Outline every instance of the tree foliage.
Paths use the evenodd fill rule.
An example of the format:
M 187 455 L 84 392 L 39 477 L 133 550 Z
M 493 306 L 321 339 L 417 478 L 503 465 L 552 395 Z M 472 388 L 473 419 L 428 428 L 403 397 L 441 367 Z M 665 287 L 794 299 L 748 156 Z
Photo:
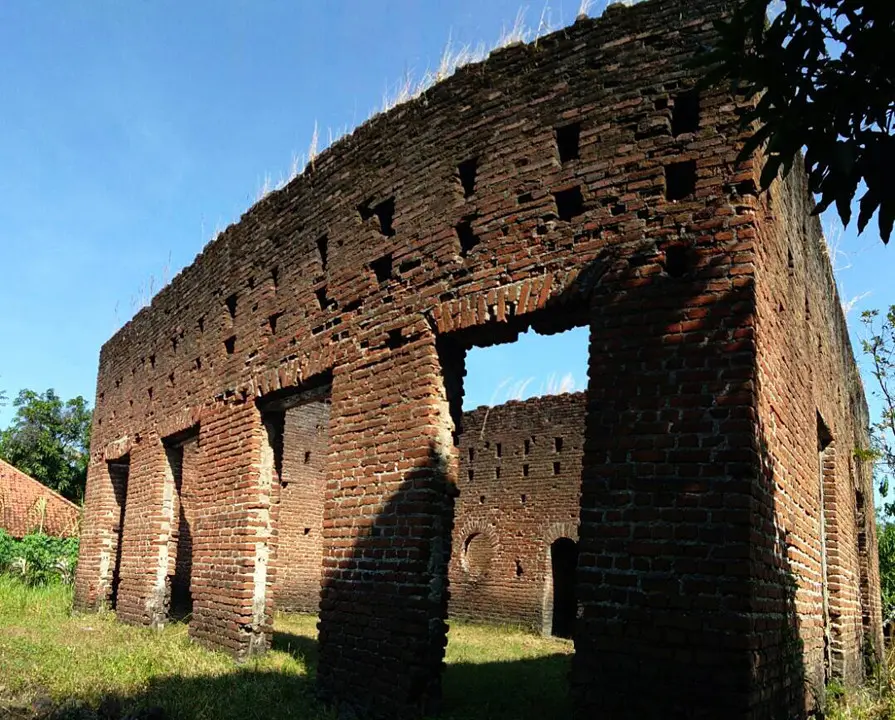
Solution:
M 741 0 L 730 20 L 717 23 L 721 40 L 705 57 L 713 66 L 705 82 L 733 81 L 736 90 L 758 101 L 744 117 L 745 126 L 755 129 L 740 158 L 765 145 L 766 162 L 759 182 L 765 190 L 782 169 L 787 174 L 803 148 L 810 190 L 821 197 L 814 211 L 819 214 L 834 203 L 845 226 L 851 220 L 851 200 L 863 189 L 857 226 L 860 233 L 877 211 L 881 238 L 887 243 L 895 221 L 895 186 L 888 177 L 895 162 L 895 1 L 879 0 Z M 783 6 L 769 23 L 767 16 L 771 3 Z
M 13 402 L 16 413 L 9 427 L 0 432 L 0 457 L 19 469 L 68 498 L 77 502 L 82 502 L 85 490 L 92 414 L 85 399 L 81 396 L 65 401 L 50 389 L 43 393 L 23 389 Z
M 862 341 L 862 348 L 870 363 L 870 374 L 876 381 L 873 393 L 881 403 L 880 417 L 871 424 L 872 438 L 872 447 L 867 458 L 876 461 L 876 474 L 880 484 L 880 493 L 884 498 L 888 493 L 890 482 L 895 476 L 895 305 L 892 305 L 884 316 L 877 310 L 870 310 L 863 312 L 861 317 L 866 336 Z M 885 503 L 885 514 L 895 517 L 895 503 Z

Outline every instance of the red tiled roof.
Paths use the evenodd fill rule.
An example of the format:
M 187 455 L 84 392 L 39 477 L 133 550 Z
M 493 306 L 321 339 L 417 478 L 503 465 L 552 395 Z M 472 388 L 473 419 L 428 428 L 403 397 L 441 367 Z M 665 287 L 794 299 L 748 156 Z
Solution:
M 47 534 L 62 536 L 77 536 L 81 510 L 78 506 L 6 462 L 0 459 L 0 527 L 16 538 L 40 529 Z M 46 500 L 45 508 L 41 501 Z

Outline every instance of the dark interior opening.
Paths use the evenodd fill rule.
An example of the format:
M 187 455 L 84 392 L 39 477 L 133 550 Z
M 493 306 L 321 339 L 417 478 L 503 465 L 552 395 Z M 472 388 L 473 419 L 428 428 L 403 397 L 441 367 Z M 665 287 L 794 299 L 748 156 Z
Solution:
M 555 133 L 557 147 L 561 163 L 565 163 L 579 158 L 580 128 L 580 124 L 575 123 L 565 126 L 556 128 Z
M 322 271 L 326 271 L 328 263 L 328 236 L 325 234 L 317 238 L 316 242 L 320 260 Z
M 377 280 L 380 284 L 385 282 L 392 277 L 393 267 L 393 257 L 391 253 L 389 253 L 371 262 L 370 265 L 374 272 Z
M 584 199 L 579 185 L 572 188 L 554 193 L 554 196 L 557 208 L 557 214 L 560 220 L 569 222 L 575 217 L 584 213 Z
M 551 634 L 557 637 L 571 638 L 573 634 L 577 612 L 577 604 L 575 588 L 575 582 L 578 558 L 578 546 L 576 542 L 568 538 L 562 537 L 553 542 L 551 546 L 551 565 L 553 585 L 553 609 Z
M 125 519 L 127 490 L 128 485 L 130 462 L 129 455 L 118 460 L 107 463 L 112 487 L 117 507 L 117 524 L 112 526 L 112 534 L 115 547 L 115 554 L 111 582 L 109 601 L 110 608 L 114 611 L 117 607 L 118 593 L 121 580 L 121 569 L 124 523 Z
M 690 196 L 695 192 L 697 176 L 696 161 L 685 161 L 683 162 L 673 163 L 665 167 L 666 191 L 666 199 L 670 201 L 675 201 L 682 200 Z
M 460 256 L 464 258 L 481 242 L 479 237 L 472 230 L 471 218 L 466 218 L 456 225 L 455 229 L 460 245 Z
M 474 195 L 477 170 L 477 159 L 473 158 L 460 163 L 458 167 L 458 172 L 462 188 L 464 193 L 464 197 L 468 198 Z
M 226 306 L 231 319 L 234 319 L 236 315 L 237 303 L 238 295 L 235 293 L 227 297 L 225 301 Z
M 686 133 L 697 132 L 699 128 L 700 114 L 700 99 L 698 90 L 694 89 L 683 93 L 675 97 L 672 115 L 672 135 L 677 136 Z
M 690 254 L 687 248 L 682 245 L 672 245 L 665 249 L 665 270 L 671 277 L 678 278 L 684 277 L 690 271 L 691 261 Z
M 390 237 L 396 235 L 393 227 L 393 220 L 395 209 L 395 198 L 391 197 L 371 207 L 371 201 L 368 201 L 358 206 L 358 211 L 363 221 L 366 221 L 376 216 L 379 222 L 379 230 L 382 235 Z

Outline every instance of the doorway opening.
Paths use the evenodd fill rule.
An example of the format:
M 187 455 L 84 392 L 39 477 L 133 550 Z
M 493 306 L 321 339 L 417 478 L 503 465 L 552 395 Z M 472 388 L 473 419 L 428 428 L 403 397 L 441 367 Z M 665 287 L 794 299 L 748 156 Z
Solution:
M 569 538 L 562 537 L 553 542 L 550 549 L 552 580 L 552 611 L 551 634 L 556 637 L 572 638 L 577 614 L 576 585 L 576 576 L 578 557 L 578 544 Z
M 311 651 L 306 639 L 309 633 L 316 635 L 316 615 L 319 610 L 323 560 L 323 522 L 326 476 L 330 445 L 331 373 L 327 372 L 305 381 L 300 388 L 281 391 L 266 397 L 259 403 L 273 462 L 272 483 L 272 525 L 275 530 L 276 543 L 272 550 L 272 563 L 276 568 L 271 589 L 277 611 L 272 641 L 274 649 Z
M 556 314 L 545 311 L 440 336 L 437 341 L 447 403 L 450 408 L 457 465 L 453 518 L 448 567 L 448 645 L 465 642 L 463 620 L 481 624 L 524 626 L 532 634 L 545 635 L 545 612 L 558 602 L 558 631 L 564 637 L 570 637 L 577 609 L 574 588 L 577 559 L 577 528 L 579 518 L 585 421 L 589 331 L 584 308 L 568 306 Z M 449 665 L 443 682 L 445 707 L 462 705 L 463 693 Z M 574 651 L 570 644 L 554 643 L 551 662 L 564 669 Z M 562 682 L 558 687 L 543 687 L 543 693 L 559 708 L 566 699 Z M 556 554 L 557 598 L 553 599 L 554 568 L 548 558 Z M 571 544 L 571 556 L 564 542 L 551 548 L 551 544 L 558 537 Z M 495 696 L 508 690 L 494 687 Z M 537 642 L 552 643 L 546 636 Z
M 121 580 L 121 572 L 125 516 L 127 492 L 130 464 L 130 456 L 125 456 L 119 459 L 108 463 L 108 470 L 114 496 L 116 507 L 113 511 L 115 522 L 111 530 L 112 546 L 110 554 L 113 558 L 111 579 L 108 599 L 110 610 L 117 610 L 119 590 Z
M 188 433 L 165 441 L 165 451 L 173 489 L 171 527 L 168 546 L 169 557 L 168 578 L 168 619 L 188 622 L 192 615 L 193 599 L 191 586 L 193 557 L 193 527 L 195 520 L 195 487 L 200 451 L 197 431 L 193 429 Z

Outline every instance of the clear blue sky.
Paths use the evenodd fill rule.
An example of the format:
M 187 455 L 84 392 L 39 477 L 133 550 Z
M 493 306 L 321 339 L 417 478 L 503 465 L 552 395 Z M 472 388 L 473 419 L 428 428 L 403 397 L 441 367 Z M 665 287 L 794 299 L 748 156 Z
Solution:
M 324 145 L 328 128 L 354 127 L 381 105 L 383 92 L 410 71 L 418 75 L 437 64 L 446 41 L 492 44 L 516 17 L 521 1 L 510 0 L 269 2 L 222 0 L 199 2 L 93 0 L 88 3 L 0 3 L 0 369 L 0 386 L 12 396 L 21 388 L 54 389 L 65 398 L 81 394 L 93 402 L 99 348 L 133 313 L 140 300 L 192 260 L 206 242 L 253 204 L 267 176 L 275 183 L 289 172 L 292 158 L 307 153 L 316 120 Z M 522 390 L 523 396 L 557 385 L 569 374 L 576 389 L 585 383 L 586 333 L 581 332 L 538 346 L 496 348 L 470 357 L 466 406 L 501 402 Z M 885 251 L 873 233 L 855 240 L 853 227 L 841 244 L 852 266 L 841 273 L 846 296 L 869 292 L 858 308 L 895 303 L 893 248 Z M 553 24 L 570 24 L 579 7 L 578 0 L 554 1 L 548 13 Z M 539 3 L 528 7 L 527 24 L 537 27 L 543 6 Z M 7 424 L 12 408 L 0 409 L 0 428 Z M 595 2 L 590 14 L 598 14 L 605 3 Z

